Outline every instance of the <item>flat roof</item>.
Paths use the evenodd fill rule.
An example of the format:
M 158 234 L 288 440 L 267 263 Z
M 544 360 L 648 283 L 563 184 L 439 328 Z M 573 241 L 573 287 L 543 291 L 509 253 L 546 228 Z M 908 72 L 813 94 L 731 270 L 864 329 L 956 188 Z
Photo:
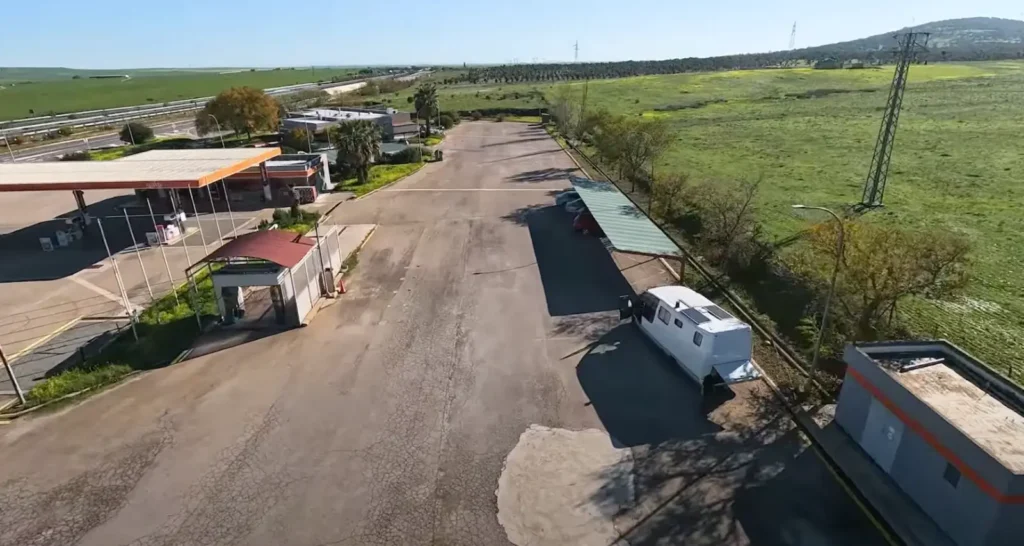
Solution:
M 342 109 L 316 109 L 304 110 L 297 113 L 305 117 L 311 117 L 335 121 L 342 121 L 362 119 L 368 120 L 382 118 L 388 115 L 383 113 L 356 110 Z
M 889 376 L 1014 473 L 1024 474 L 1024 416 L 1016 405 L 1014 393 L 997 391 L 992 376 L 984 377 L 980 375 L 992 371 L 981 363 L 964 361 L 961 356 L 937 344 L 932 346 L 916 347 L 910 350 L 900 345 L 893 345 L 890 350 L 858 345 L 857 347 L 870 356 Z M 970 375 L 978 375 L 973 381 Z
M 709 333 L 715 333 L 741 329 L 748 329 L 749 325 L 733 316 L 699 293 L 687 287 L 679 285 L 669 285 L 652 288 L 648 291 L 680 312 L 696 323 L 698 328 Z
M 0 192 L 117 189 L 175 189 L 198 188 L 221 180 L 281 154 L 280 148 L 237 148 L 231 149 L 153 150 L 111 161 L 86 161 L 19 163 L 0 163 Z
M 615 249 L 623 252 L 658 256 L 681 257 L 682 253 L 678 246 L 622 193 L 612 184 L 571 176 L 570 180 L 587 207 Z

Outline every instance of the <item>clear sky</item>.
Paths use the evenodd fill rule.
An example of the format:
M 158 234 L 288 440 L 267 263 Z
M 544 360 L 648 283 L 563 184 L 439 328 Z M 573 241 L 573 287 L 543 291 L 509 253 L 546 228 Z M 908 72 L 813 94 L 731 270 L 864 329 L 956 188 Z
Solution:
M 859 0 L 848 2 L 813 0 L 659 0 L 431 0 L 427 1 L 279 0 L 0 0 L 0 66 L 58 66 L 88 68 L 195 67 L 324 65 L 493 63 L 573 60 L 573 42 L 579 41 L 579 61 L 658 59 L 787 49 L 792 25 L 797 21 L 797 47 L 810 46 L 864 37 L 930 21 L 963 17 L 985 16 L 1024 19 L 1023 0 Z

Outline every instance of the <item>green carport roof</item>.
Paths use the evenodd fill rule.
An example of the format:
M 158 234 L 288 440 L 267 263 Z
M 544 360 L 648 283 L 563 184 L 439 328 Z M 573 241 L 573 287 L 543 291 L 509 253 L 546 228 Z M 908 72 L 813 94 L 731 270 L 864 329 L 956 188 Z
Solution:
M 612 184 L 576 177 L 570 177 L 572 184 L 603 231 L 614 249 L 622 252 L 660 256 L 676 257 L 683 256 L 678 246 L 671 240 L 640 210 Z

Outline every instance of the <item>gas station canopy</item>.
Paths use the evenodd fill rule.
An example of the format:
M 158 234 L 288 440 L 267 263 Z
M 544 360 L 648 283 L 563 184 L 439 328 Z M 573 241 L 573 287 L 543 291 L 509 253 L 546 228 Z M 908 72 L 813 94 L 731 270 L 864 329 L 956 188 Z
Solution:
M 238 148 L 232 149 L 153 150 L 111 161 L 92 161 L 0 163 L 0 192 L 117 189 L 186 189 L 203 187 L 260 164 L 282 153 L 279 148 Z

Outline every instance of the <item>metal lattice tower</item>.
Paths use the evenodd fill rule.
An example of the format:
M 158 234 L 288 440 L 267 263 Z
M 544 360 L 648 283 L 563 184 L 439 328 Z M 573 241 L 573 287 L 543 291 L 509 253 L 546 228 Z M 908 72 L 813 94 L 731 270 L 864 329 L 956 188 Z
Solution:
M 869 171 L 864 188 L 860 206 L 866 208 L 877 207 L 882 205 L 894 142 L 897 127 L 910 65 L 916 57 L 917 52 L 927 45 L 929 33 L 915 32 L 896 35 L 899 46 L 895 71 Z
M 797 24 L 795 21 L 792 28 L 789 44 L 789 50 L 795 49 L 796 44 L 796 40 Z
M 577 40 L 574 45 L 574 62 L 578 62 L 579 45 Z

